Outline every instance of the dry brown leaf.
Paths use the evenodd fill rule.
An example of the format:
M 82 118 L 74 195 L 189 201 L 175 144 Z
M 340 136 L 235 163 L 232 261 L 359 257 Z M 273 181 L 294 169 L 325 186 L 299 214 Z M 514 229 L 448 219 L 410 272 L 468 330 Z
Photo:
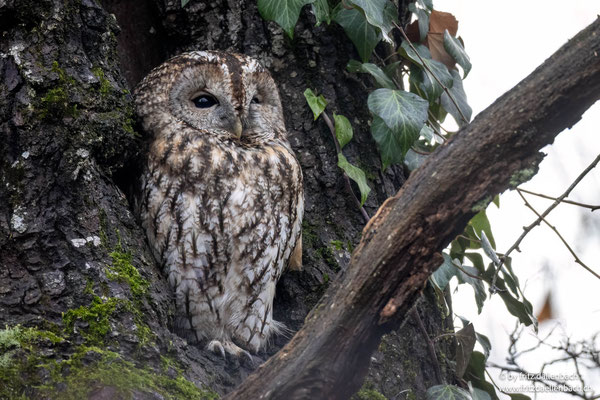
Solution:
M 551 297 L 551 293 L 549 292 L 546 297 L 544 304 L 541 310 L 537 316 L 538 322 L 540 323 L 554 318 L 554 314 L 552 304 Z
M 443 44 L 444 32 L 446 29 L 452 36 L 456 36 L 458 28 L 458 22 L 453 14 L 434 10 L 431 13 L 429 21 L 429 31 L 423 44 L 429 48 L 432 58 L 445 64 L 449 70 L 455 67 L 455 61 L 446 51 Z M 419 43 L 419 34 L 418 21 L 414 21 L 407 28 L 406 32 L 407 36 L 412 43 Z

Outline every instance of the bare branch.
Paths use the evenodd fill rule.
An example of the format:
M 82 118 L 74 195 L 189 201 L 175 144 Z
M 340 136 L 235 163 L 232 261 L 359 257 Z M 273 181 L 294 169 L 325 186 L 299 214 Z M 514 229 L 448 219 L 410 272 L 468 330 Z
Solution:
M 575 205 L 583 208 L 587 208 L 593 211 L 600 209 L 600 205 L 591 205 L 570 200 L 566 199 L 563 199 L 562 202 L 568 204 Z M 519 188 L 520 191 L 526 193 L 540 197 L 552 200 L 557 200 L 557 198 L 543 194 L 538 193 L 531 191 L 525 189 Z
M 540 218 L 559 238 L 563 243 L 568 250 L 573 256 L 575 258 L 575 262 L 580 265 L 585 269 L 592 274 L 597 278 L 600 279 L 600 275 L 594 271 L 583 262 L 577 255 L 571 247 L 559 232 L 556 227 L 552 225 L 542 216 L 536 211 L 526 199 L 523 195 L 521 190 L 517 189 L 518 193 L 525 203 L 525 205 L 537 215 L 539 220 Z
M 503 265 L 505 258 L 509 256 L 512 251 L 519 248 L 519 246 L 522 241 L 532 229 L 540 224 L 544 217 L 548 215 L 556 206 L 562 202 L 579 183 L 600 161 L 600 155 L 598 155 L 573 182 L 564 193 L 555 200 L 553 204 L 546 209 L 533 223 L 528 226 L 523 228 L 524 231 L 514 244 L 509 248 L 505 254 L 505 256 L 501 261 L 497 268 L 493 278 L 491 287 L 490 288 L 490 292 L 494 293 L 498 290 L 495 285 L 499 272 Z

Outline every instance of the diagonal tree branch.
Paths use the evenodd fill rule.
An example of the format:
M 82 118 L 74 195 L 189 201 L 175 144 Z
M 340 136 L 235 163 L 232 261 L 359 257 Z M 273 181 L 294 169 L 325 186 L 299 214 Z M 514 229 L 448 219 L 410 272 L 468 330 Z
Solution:
M 399 192 L 385 202 L 363 231 L 363 238 L 353 254 L 350 266 L 344 276 L 339 278 L 309 315 L 304 326 L 287 345 L 249 377 L 236 391 L 228 395 L 225 399 L 346 399 L 359 387 L 368 367 L 370 354 L 376 349 L 383 334 L 396 327 L 407 314 L 431 273 L 442 262 L 439 252 L 461 231 L 472 216 L 487 205 L 494 195 L 518 184 L 534 175 L 543 156 L 538 151 L 564 129 L 576 123 L 586 109 L 600 97 L 600 19 L 595 21 L 560 49 L 529 76 L 478 116 L 475 120 L 437 150 L 419 170 L 415 171 Z

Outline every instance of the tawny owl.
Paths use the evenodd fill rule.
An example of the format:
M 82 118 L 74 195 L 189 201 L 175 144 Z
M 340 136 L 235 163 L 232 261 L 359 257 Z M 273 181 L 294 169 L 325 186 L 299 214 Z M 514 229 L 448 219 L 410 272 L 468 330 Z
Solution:
M 178 312 L 182 317 L 179 328 L 193 333 L 193 338 L 206 343 L 211 351 L 236 355 L 249 354 L 244 349 L 256 352 L 263 348 L 269 336 L 283 327 L 271 317 L 276 283 L 288 263 L 293 269 L 301 264 L 301 222 L 303 214 L 303 193 L 301 168 L 288 142 L 278 90 L 270 74 L 255 60 L 243 55 L 220 52 L 196 51 L 174 57 L 152 71 L 138 86 L 135 93 L 136 110 L 144 128 L 151 138 L 146 171 L 143 176 L 140 216 L 156 258 L 162 263 L 175 293 Z

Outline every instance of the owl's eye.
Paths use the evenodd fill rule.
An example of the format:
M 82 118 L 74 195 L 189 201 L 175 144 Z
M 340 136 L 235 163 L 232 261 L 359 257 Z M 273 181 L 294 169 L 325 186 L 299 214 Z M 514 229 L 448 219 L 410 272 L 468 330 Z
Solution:
M 256 104 L 260 104 L 261 102 L 259 98 L 259 97 L 256 96 L 252 98 L 251 103 Z
M 192 99 L 192 101 L 197 108 L 209 108 L 217 104 L 218 104 L 218 102 L 216 98 L 210 95 L 206 94 L 202 94 L 202 95 L 196 97 Z

